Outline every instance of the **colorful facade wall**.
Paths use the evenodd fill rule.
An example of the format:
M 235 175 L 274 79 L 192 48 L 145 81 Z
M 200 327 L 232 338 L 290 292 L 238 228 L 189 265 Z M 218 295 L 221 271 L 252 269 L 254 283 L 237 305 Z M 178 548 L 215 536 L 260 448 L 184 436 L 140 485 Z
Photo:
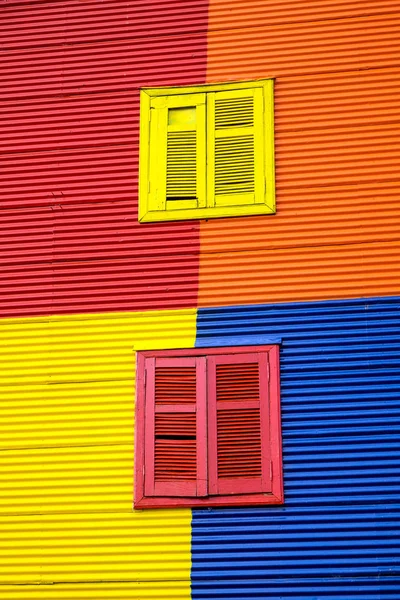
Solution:
M 399 10 L 395 0 L 365 1 L 153 0 L 128 2 L 87 0 L 30 1 L 0 0 L 1 89 L 0 250 L 1 259 L 0 580 L 1 600 L 110 600 L 158 598 L 368 600 L 400 598 L 399 547 L 399 374 L 400 309 L 398 168 L 399 156 Z M 180 348 L 223 344 L 226 335 L 280 335 L 285 505 L 261 509 L 132 511 L 135 350 L 149 348 Z M 275 77 L 276 216 L 138 225 L 137 218 L 139 88 L 144 86 L 187 85 Z

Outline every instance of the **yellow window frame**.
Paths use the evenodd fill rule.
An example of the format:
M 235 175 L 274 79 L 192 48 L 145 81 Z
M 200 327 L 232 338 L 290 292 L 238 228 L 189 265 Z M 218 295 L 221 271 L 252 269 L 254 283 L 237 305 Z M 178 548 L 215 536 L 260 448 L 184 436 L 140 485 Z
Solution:
M 150 222 L 230 217 L 269 214 L 276 213 L 274 153 L 274 117 L 273 80 L 264 80 L 224 84 L 166 88 L 147 88 L 141 90 L 140 103 L 140 154 L 139 177 L 139 222 Z M 255 161 L 255 190 L 254 199 L 248 203 L 241 195 L 221 198 L 216 202 L 213 190 L 215 177 L 214 160 L 214 142 L 216 133 L 214 126 L 214 97 L 216 92 L 227 92 L 226 96 L 238 94 L 242 90 L 253 91 L 255 99 L 255 134 L 254 139 Z M 173 203 L 166 201 L 165 189 L 166 181 L 166 154 L 165 127 L 167 110 L 172 107 L 181 107 L 196 106 L 199 117 L 199 125 L 197 131 L 197 187 L 198 199 L 197 203 L 190 200 L 174 201 Z M 159 122 L 150 118 L 152 108 L 158 108 Z

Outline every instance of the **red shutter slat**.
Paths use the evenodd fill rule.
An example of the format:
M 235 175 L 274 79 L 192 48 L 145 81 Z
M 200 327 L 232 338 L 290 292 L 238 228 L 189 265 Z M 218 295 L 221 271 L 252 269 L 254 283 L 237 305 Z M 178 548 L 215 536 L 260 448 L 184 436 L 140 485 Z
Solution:
M 180 367 L 158 367 L 155 372 L 155 402 L 156 406 L 162 404 L 176 404 L 185 403 L 196 404 L 196 366 L 187 367 L 183 366 Z
M 164 436 L 165 438 L 173 436 L 178 438 L 182 435 L 196 437 L 196 417 L 195 413 L 166 413 L 162 412 L 156 414 L 155 427 L 155 435 L 156 439 Z
M 197 472 L 196 461 L 196 413 L 155 413 L 155 451 L 154 455 L 155 469 L 155 482 L 172 482 L 179 480 L 195 481 Z
M 210 494 L 232 494 L 257 493 L 270 490 L 269 424 L 268 413 L 268 368 L 266 355 L 259 353 L 242 353 L 234 355 L 214 356 L 208 359 L 208 370 L 210 461 Z
M 164 358 L 156 359 L 148 358 L 146 362 L 147 381 L 146 386 L 146 402 L 145 429 L 146 441 L 145 464 L 145 496 L 156 496 L 177 497 L 181 496 L 194 497 L 203 492 L 198 486 L 199 474 L 203 480 L 202 465 L 205 461 L 199 456 L 201 432 L 205 427 L 205 398 L 200 397 L 203 373 L 204 358 Z
M 157 413 L 157 406 L 164 404 L 170 405 L 191 404 L 196 403 L 196 365 L 191 366 L 169 367 L 155 367 L 155 402 L 156 410 L 155 414 L 154 467 L 155 483 L 162 482 L 173 482 L 177 480 L 196 481 L 196 414 L 184 412 L 167 412 Z
M 256 363 L 243 364 L 238 368 L 237 364 L 216 364 L 217 401 L 224 401 L 259 400 L 259 366 L 257 361 Z
M 231 477 L 261 477 L 261 440 L 260 413 L 259 409 L 240 409 L 236 410 L 217 410 L 217 457 L 218 477 L 222 478 Z

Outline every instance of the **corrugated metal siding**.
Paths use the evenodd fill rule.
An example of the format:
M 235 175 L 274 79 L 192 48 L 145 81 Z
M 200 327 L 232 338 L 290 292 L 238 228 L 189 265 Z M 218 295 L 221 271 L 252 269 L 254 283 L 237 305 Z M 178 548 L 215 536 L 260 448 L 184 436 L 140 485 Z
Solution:
M 370 15 L 376 15 L 399 12 L 397 0 L 316 0 L 309 2 L 302 0 L 270 0 L 266 3 L 262 0 L 247 0 L 245 4 L 240 0 L 211 0 L 209 11 L 209 30 L 215 30 L 234 27 L 245 27 L 252 26 L 261 20 L 270 25 L 277 24 L 335 20 L 346 18 L 358 18 Z
M 266 298 L 276 302 L 323 299 L 330 298 L 366 297 L 378 293 L 389 296 L 400 289 L 400 274 L 399 269 L 400 241 L 365 244 L 358 244 L 285 248 L 269 251 L 225 253 L 203 256 L 201 277 L 204 285 L 201 289 L 200 301 L 202 305 L 219 305 L 229 302 L 241 302 L 262 303 Z
M 101 600 L 146 600 L 160 600 L 161 598 L 171 600 L 187 600 L 190 593 L 186 582 L 146 582 L 125 582 L 109 583 L 101 587 L 101 594 L 99 598 L 99 586 L 95 583 L 89 583 L 46 585 L 0 586 L 0 599 L 5 600 L 47 600 Z
M 167 597 L 173 599 L 190 598 L 190 530 L 191 514 L 189 510 L 155 511 L 133 511 L 133 451 L 135 360 L 134 350 L 151 347 L 194 347 L 196 316 L 195 310 L 140 313 L 116 313 L 99 315 L 4 319 L 0 320 L 1 358 L 0 398 L 2 410 L 0 425 L 0 594 L 4 599 L 65 598 L 147 598 Z
M 4 132 L 1 140 L 0 208 L 15 211 L 2 213 L 0 237 L 5 249 L 0 285 L 2 297 L 0 316 L 13 316 L 192 307 L 196 304 L 198 283 L 199 223 L 169 223 L 139 225 L 137 219 L 137 195 L 139 86 L 197 84 L 205 81 L 206 53 L 207 2 L 169 2 L 152 0 L 148 2 L 81 2 L 70 0 L 65 2 L 31 3 L 1 2 L 2 25 L 0 35 L 2 54 L 0 73 L 2 84 L 0 123 Z
M 210 336 L 261 333 L 283 335 L 282 374 L 286 504 L 268 509 L 196 511 L 193 526 L 193 597 L 339 600 L 399 600 L 398 546 L 399 304 L 398 299 L 256 306 L 259 302 L 397 294 L 399 289 L 398 182 L 398 5 L 393 1 L 349 0 L 278 2 L 210 0 L 206 58 L 207 2 L 152 0 L 103 2 L 0 0 L 2 27 L 0 32 L 2 93 L 0 121 L 5 133 L 0 141 L 2 232 L 1 316 L 21 317 L 1 320 L 2 378 L 0 537 L 0 598 L 7 600 L 189 598 L 190 511 L 132 512 L 134 348 L 193 347 L 195 332 L 195 311 L 50 317 L 44 315 L 195 307 L 198 288 L 199 224 L 193 223 L 137 224 L 138 90 L 141 86 L 197 84 L 207 81 L 276 77 L 276 151 L 278 212 L 275 217 L 212 221 L 201 224 L 200 306 L 248 303 L 254 306 L 200 311 L 198 344 L 206 344 Z
M 281 359 L 281 381 L 285 506 L 256 509 L 194 511 L 192 527 L 192 576 L 193 598 L 245 598 L 337 600 L 363 600 L 398 599 L 400 587 L 399 485 L 400 451 L 398 442 L 400 421 L 400 379 L 398 370 L 400 333 L 400 298 L 231 307 L 199 310 L 196 346 L 206 346 L 210 337 L 223 340 L 225 336 L 260 334 L 282 336 Z
M 133 101 L 138 98 L 137 89 L 142 86 L 181 85 L 198 84 L 205 74 L 205 36 L 201 34 L 186 36 L 174 35 L 134 39 L 127 41 L 114 40 L 87 44 L 43 47 L 8 51 L 2 61 L 0 73 L 3 81 L 2 96 L 4 100 L 24 99 L 29 97 L 33 99 L 45 96 L 115 92 L 131 91 Z M 137 100 L 132 106 L 134 112 L 138 105 Z
M 242 21 L 239 14 L 237 21 L 219 30 L 213 30 L 211 19 L 208 37 L 207 81 L 253 79 L 261 77 L 277 77 L 323 73 L 357 69 L 378 68 L 398 65 L 400 49 L 397 43 L 397 34 L 400 18 L 398 11 L 380 15 L 356 15 L 352 17 L 327 19 L 294 24 L 286 23 L 270 25 L 267 12 L 252 13 L 252 19 Z M 211 0 L 210 5 L 218 7 L 219 0 Z M 287 3 L 288 10 L 297 2 Z
M 207 81 L 275 77 L 275 135 L 277 214 L 269 217 L 240 218 L 202 222 L 200 230 L 201 243 L 199 305 L 204 306 L 344 298 L 398 294 L 400 287 L 397 264 L 400 259 L 398 242 L 399 236 L 398 171 L 400 141 L 399 136 L 399 46 L 396 41 L 399 15 L 394 2 L 277 2 L 210 0 Z M 349 273 L 350 279 L 343 281 L 342 273 Z
M 136 205 L 130 200 L 96 202 L 92 204 L 87 200 L 78 205 L 61 205 L 2 211 L 0 251 L 3 259 L 2 278 L 2 315 L 39 315 L 45 313 L 80 313 L 90 311 L 132 310 L 141 307 L 157 309 L 189 306 L 195 302 L 198 282 L 198 244 L 193 242 L 194 229 L 190 224 L 184 224 L 178 236 L 176 223 L 173 227 L 138 226 Z
M 0 46 L 6 49 L 37 46 L 95 42 L 99 40 L 116 39 L 127 39 L 170 35 L 176 33 L 187 34 L 197 32 L 205 32 L 207 28 L 207 3 L 203 1 L 189 0 L 176 0 L 172 3 L 168 0 L 111 0 L 99 2 L 95 0 L 88 0 L 83 3 L 79 0 L 61 0 L 45 3 L 41 0 L 10 0 L 1 0 L 0 5 L 8 26 L 0 31 Z M 45 30 L 45 39 L 42 35 Z

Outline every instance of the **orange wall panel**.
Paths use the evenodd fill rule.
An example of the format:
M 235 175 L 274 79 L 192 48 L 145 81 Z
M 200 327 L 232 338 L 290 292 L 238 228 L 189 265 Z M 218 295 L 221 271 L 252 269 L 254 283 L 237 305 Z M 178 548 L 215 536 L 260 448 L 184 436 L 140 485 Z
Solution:
M 275 128 L 276 132 L 299 131 L 306 129 L 319 129 L 329 127 L 361 126 L 373 122 L 374 124 L 399 122 L 400 114 L 398 99 L 400 91 L 400 71 L 398 67 L 357 71 L 346 71 L 278 78 L 275 83 Z
M 208 36 L 207 82 L 249 79 L 329 72 L 335 72 L 343 70 L 396 66 L 400 58 L 400 46 L 398 42 L 398 34 L 400 23 L 400 16 L 392 13 L 376 17 L 370 15 L 357 18 L 333 19 L 294 24 L 271 25 L 268 20 L 268 12 L 261 11 L 254 14 L 253 22 L 248 19 L 243 23 L 239 18 L 237 24 L 232 23 L 232 28 L 210 30 Z
M 400 241 L 386 243 L 345 245 L 298 248 L 277 249 L 272 252 L 263 250 L 258 252 L 248 251 L 216 254 L 203 257 L 202 272 L 204 291 L 201 300 L 204 306 L 210 306 L 222 304 L 235 305 L 262 303 L 267 299 L 270 303 L 321 300 L 329 298 L 337 299 L 371 297 L 377 295 L 377 289 L 380 296 L 391 295 L 395 289 L 400 291 L 400 271 L 399 267 Z
M 370 241 L 374 242 L 398 239 L 400 211 L 399 200 L 399 182 L 382 182 L 378 187 L 367 184 L 354 185 L 350 184 L 345 185 L 301 188 L 290 188 L 280 193 L 277 214 L 266 218 L 255 217 L 218 220 L 211 220 L 201 224 L 202 263 L 212 257 L 205 258 L 207 254 L 227 252 L 269 250 L 278 248 L 360 243 Z
M 400 289 L 396 266 L 399 246 L 391 243 L 399 240 L 399 197 L 400 109 L 397 100 L 400 94 L 399 47 L 396 32 L 400 22 L 394 2 L 272 2 L 266 3 L 211 0 L 209 24 L 207 82 L 275 77 L 275 150 L 277 213 L 272 216 L 203 221 L 200 230 L 201 246 L 199 306 L 324 299 L 398 294 Z M 348 278 L 341 279 L 342 268 Z
M 208 31 L 225 28 L 253 26 L 258 23 L 273 24 L 310 22 L 336 19 L 348 17 L 361 17 L 391 13 L 397 13 L 399 6 L 397 0 L 270 0 L 245 0 L 210 0 Z

